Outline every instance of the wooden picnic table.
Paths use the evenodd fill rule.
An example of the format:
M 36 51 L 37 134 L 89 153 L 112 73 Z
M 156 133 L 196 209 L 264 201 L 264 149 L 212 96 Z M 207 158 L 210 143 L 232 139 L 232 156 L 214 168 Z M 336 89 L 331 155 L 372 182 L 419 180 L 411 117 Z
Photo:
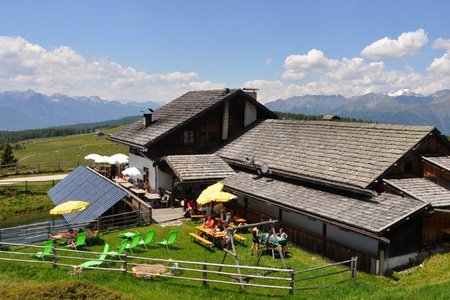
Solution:
M 128 182 L 128 181 L 122 178 L 115 177 L 114 180 L 115 182 L 121 184 L 119 183 L 123 183 Z
M 146 191 L 142 189 L 130 188 L 130 192 L 131 191 L 136 194 L 139 195 L 143 195 L 147 192 Z
M 219 232 L 217 232 L 209 228 L 202 226 L 204 225 L 195 226 L 197 227 L 195 228 L 200 232 L 204 234 L 209 238 L 213 240 L 213 242 L 214 242 L 219 239 L 221 240 L 225 235 L 225 233 Z
M 124 182 L 119 184 L 128 189 L 130 188 L 132 188 L 135 186 L 131 183 L 127 182 Z

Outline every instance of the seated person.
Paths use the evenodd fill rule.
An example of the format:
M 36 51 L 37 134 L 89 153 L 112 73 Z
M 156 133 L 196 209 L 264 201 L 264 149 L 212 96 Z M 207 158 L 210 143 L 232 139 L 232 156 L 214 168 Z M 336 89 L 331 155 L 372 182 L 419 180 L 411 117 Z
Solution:
M 280 228 L 278 233 L 275 235 L 278 237 L 286 239 L 288 238 L 288 236 L 284 230 L 283 228 Z
M 140 181 L 139 177 L 136 181 L 135 188 L 137 189 L 141 189 L 143 188 L 143 184 L 141 179 Z
M 208 228 L 211 229 L 215 229 L 216 227 L 215 221 L 210 215 L 206 221 L 205 221 L 203 226 Z
M 59 232 L 55 234 L 49 234 L 49 239 L 70 239 L 75 237 L 76 235 L 72 229 L 67 230 L 69 231 Z
M 194 200 L 192 198 L 187 204 L 187 208 L 185 214 L 185 216 L 188 215 L 190 216 L 195 214 L 196 208 L 196 204 Z
M 198 209 L 199 214 L 204 215 L 206 210 L 205 206 L 203 205 L 201 205 Z
M 219 203 L 215 205 L 213 209 L 214 213 L 216 216 L 220 216 L 221 211 L 222 209 L 222 205 L 223 204 Z
M 207 217 L 211 217 L 212 215 L 211 207 L 209 206 L 205 206 L 205 211 L 204 211 Z

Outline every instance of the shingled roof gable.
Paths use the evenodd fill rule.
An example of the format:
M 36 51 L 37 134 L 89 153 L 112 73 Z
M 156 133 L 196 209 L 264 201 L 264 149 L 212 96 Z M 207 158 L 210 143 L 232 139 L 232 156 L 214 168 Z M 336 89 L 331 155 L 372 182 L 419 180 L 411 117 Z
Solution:
M 155 111 L 152 116 L 152 123 L 145 128 L 142 128 L 142 122 L 138 121 L 132 124 L 117 134 L 110 135 L 109 139 L 140 148 L 142 149 L 151 144 L 182 126 L 194 118 L 216 107 L 227 99 L 240 95 L 246 97 L 251 101 L 259 103 L 240 89 L 233 89 L 231 90 L 221 89 L 218 90 L 191 91 L 168 103 Z M 263 105 L 259 104 L 260 107 L 268 110 Z
M 164 158 L 164 159 L 177 176 L 182 182 L 203 181 L 207 181 L 220 180 L 235 173 L 233 169 L 217 155 L 211 154 L 200 154 L 198 155 L 170 155 Z
M 425 178 L 403 178 L 399 179 L 384 179 L 383 181 L 392 186 L 396 190 L 422 201 L 425 203 L 430 203 L 434 207 L 445 207 L 450 206 L 450 190 L 432 181 Z
M 337 122 L 315 121 L 279 120 L 265 120 L 217 151 L 217 154 L 232 164 L 246 166 L 245 157 L 255 156 L 257 164 L 267 163 L 274 173 L 310 178 L 326 183 L 365 189 L 410 150 L 414 147 L 435 128 L 431 126 L 412 126 Z
M 428 206 L 429 204 L 423 202 L 412 198 L 399 196 L 394 194 L 384 193 L 376 197 L 366 198 L 355 198 L 323 191 L 279 180 L 258 177 L 249 173 L 241 172 L 225 178 L 222 182 L 227 190 L 237 194 L 245 194 L 246 196 L 259 198 L 286 207 L 296 209 L 302 212 L 350 226 L 362 229 L 366 231 L 378 234 L 385 230 L 389 227 L 419 210 Z

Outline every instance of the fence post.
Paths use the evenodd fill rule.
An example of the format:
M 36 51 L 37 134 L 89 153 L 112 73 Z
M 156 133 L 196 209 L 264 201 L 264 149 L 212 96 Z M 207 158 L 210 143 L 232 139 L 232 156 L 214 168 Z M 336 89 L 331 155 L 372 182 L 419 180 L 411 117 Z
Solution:
M 357 263 L 358 257 L 356 256 L 357 257 L 352 257 L 351 266 L 351 277 L 354 279 L 356 279 L 357 271 Z
M 124 260 L 122 266 L 123 270 L 123 274 L 127 274 L 127 270 L 128 262 L 127 263 L 128 258 L 127 253 L 125 253 L 124 258 Z
M 206 270 L 207 270 L 206 260 L 204 260 L 203 267 L 204 272 L 202 272 L 203 274 L 203 286 L 206 286 L 207 284 L 207 274 Z
M 52 247 L 53 259 L 53 268 L 57 268 L 57 262 L 56 247 L 54 246 Z
M 98 217 L 97 220 L 97 230 L 101 231 L 100 230 L 100 217 Z
M 28 190 L 28 186 L 27 182 L 29 181 L 25 180 L 25 192 L 29 191 Z
M 293 295 L 294 290 L 295 276 L 295 270 L 293 267 L 291 270 L 291 278 L 290 285 L 289 294 L 292 295 Z
M 19 172 L 19 164 L 17 161 L 15 164 L 15 171 L 17 175 Z

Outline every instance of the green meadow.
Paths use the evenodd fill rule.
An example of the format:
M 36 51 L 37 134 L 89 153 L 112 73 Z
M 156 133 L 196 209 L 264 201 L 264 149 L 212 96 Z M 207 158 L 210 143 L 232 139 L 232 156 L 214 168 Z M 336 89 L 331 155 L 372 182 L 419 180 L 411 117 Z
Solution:
M 209 283 L 202 287 L 202 282 L 176 279 L 158 278 L 151 279 L 135 278 L 132 274 L 112 271 L 84 270 L 83 276 L 68 276 L 69 267 L 46 265 L 36 263 L 0 262 L 0 294 L 9 299 L 158 299 L 197 299 L 201 298 L 214 299 L 367 299 L 448 299 L 450 295 L 450 253 L 434 255 L 423 263 L 423 266 L 402 274 L 394 273 L 393 277 L 374 276 L 359 271 L 356 279 L 324 289 L 316 290 L 296 291 L 292 297 L 286 291 L 256 287 L 247 287 L 242 291 L 240 285 L 226 285 L 218 283 Z M 134 256 L 156 258 L 213 262 L 218 263 L 222 260 L 224 252 L 219 249 L 212 251 L 192 241 L 188 233 L 196 231 L 196 224 L 186 220 L 181 226 L 162 227 L 158 225 L 153 225 L 120 231 L 113 231 L 103 235 L 103 241 L 108 243 L 114 251 L 121 241 L 120 234 L 126 231 L 138 231 L 143 237 L 147 229 L 152 228 L 156 230 L 154 241 L 160 241 L 167 237 L 168 230 L 176 230 L 180 232 L 176 246 L 168 251 L 163 247 L 157 247 L 154 242 L 147 251 L 143 248 L 135 251 Z M 290 244 L 287 265 L 298 270 L 324 265 L 330 263 L 325 258 Z M 304 287 L 329 284 L 349 277 L 348 272 L 297 283 L 295 287 Z M 237 245 L 240 264 L 254 266 L 257 258 L 250 255 L 249 239 L 251 234 L 247 234 L 247 245 Z M 88 254 L 92 251 L 102 252 L 103 245 L 89 246 L 87 251 L 80 251 L 76 254 L 60 251 L 64 255 L 94 259 L 98 254 Z M 263 255 L 259 266 L 283 267 L 279 258 L 273 259 L 270 255 Z M 74 265 L 80 264 L 82 261 L 63 257 L 59 262 Z M 180 275 L 201 278 L 201 274 L 182 270 Z M 208 278 L 233 281 L 230 277 L 214 275 L 208 275 Z M 27 249 L 23 247 L 15 247 L 9 250 L 33 252 L 37 249 Z M 234 264 L 233 258 L 229 254 L 225 263 Z M 129 259 L 134 263 L 144 263 L 144 259 Z M 333 267 L 327 272 L 342 270 L 342 267 Z M 119 268 L 120 263 L 113 263 L 110 267 Z M 305 275 L 309 276 L 322 274 L 318 272 Z M 249 282 L 258 283 L 258 278 Z M 191 267 L 182 263 L 180 267 Z M 64 250 L 66 246 L 57 246 Z M 273 273 L 266 275 L 277 276 Z M 7 255 L 2 253 L 1 258 Z

